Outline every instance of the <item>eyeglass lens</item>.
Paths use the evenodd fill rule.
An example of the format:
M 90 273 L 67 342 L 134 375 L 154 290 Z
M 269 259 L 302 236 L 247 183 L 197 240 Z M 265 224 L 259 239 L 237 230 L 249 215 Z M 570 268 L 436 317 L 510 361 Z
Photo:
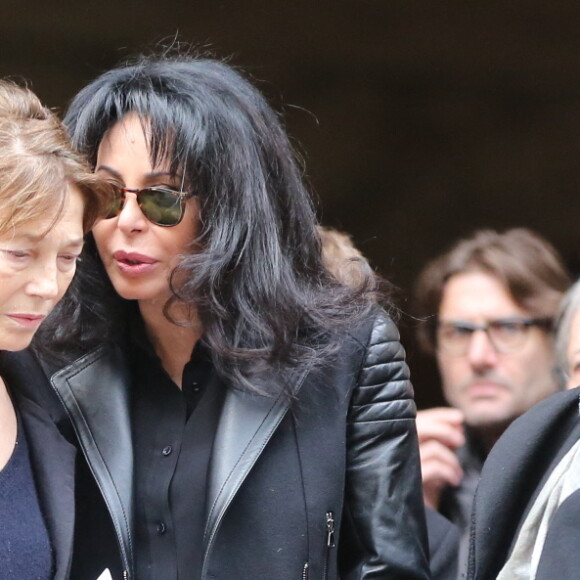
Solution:
M 467 353 L 473 334 L 477 331 L 485 332 L 493 346 L 498 352 L 505 353 L 513 352 L 523 346 L 529 333 L 530 326 L 539 325 L 541 321 L 529 319 L 503 319 L 491 321 L 484 325 L 477 325 L 466 322 L 441 322 L 437 329 L 437 342 L 440 349 L 454 355 L 461 356 Z

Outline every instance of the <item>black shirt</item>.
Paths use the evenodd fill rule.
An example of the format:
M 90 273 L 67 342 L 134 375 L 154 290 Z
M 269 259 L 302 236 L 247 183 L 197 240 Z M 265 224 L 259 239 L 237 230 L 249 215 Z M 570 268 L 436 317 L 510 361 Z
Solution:
M 192 580 L 199 578 L 201 572 L 203 535 L 206 518 L 206 485 L 209 461 L 222 401 L 223 390 L 217 377 L 208 350 L 198 343 L 189 362 L 184 368 L 181 391 L 169 377 L 148 341 L 141 322 L 135 325 L 131 333 L 131 363 L 134 380 L 132 408 L 132 423 L 135 458 L 135 553 L 136 577 L 140 580 Z

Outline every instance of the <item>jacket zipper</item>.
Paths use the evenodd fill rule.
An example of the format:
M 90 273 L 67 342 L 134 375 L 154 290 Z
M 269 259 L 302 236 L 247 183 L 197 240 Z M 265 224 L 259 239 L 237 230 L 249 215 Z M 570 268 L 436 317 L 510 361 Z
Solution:
M 307 561 L 304 565 L 302 575 L 302 580 L 308 580 L 309 572 L 309 564 Z
M 129 580 L 129 572 L 125 570 L 124 572 L 123 570 L 123 580 Z
M 324 564 L 324 572 L 323 579 L 326 580 L 327 579 L 330 556 L 330 549 L 335 548 L 335 526 L 334 515 L 332 511 L 328 511 L 330 512 L 326 512 L 326 544 Z
M 326 513 L 326 520 L 327 540 L 326 544 L 328 548 L 335 548 L 335 524 L 334 519 L 333 512 L 330 511 Z

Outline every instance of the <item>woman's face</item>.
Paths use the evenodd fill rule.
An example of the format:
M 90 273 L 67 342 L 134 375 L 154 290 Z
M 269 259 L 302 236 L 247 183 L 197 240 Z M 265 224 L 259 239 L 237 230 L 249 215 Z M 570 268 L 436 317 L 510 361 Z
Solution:
M 172 270 L 178 265 L 181 255 L 189 253 L 192 243 L 196 238 L 199 227 L 199 212 L 196 198 L 190 198 L 186 202 L 184 218 L 177 226 L 163 227 L 150 222 L 141 211 L 134 193 L 126 192 L 123 208 L 118 216 L 100 221 L 93 230 L 99 253 L 110 279 L 118 294 L 124 298 L 162 306 L 170 296 L 169 280 Z M 96 173 L 103 178 L 114 181 L 124 187 L 138 189 L 157 186 L 164 186 L 174 190 L 181 190 L 181 181 L 169 173 L 169 162 L 163 162 L 156 166 L 152 166 L 143 127 L 139 118 L 133 114 L 129 114 L 111 128 L 105 135 L 98 149 Z
M 71 186 L 64 212 L 53 226 L 53 216 L 31 221 L 0 235 L 0 349 L 14 351 L 26 348 L 30 343 L 38 327 L 65 293 L 75 273 L 76 263 L 83 246 L 83 221 L 84 203 L 81 193 Z

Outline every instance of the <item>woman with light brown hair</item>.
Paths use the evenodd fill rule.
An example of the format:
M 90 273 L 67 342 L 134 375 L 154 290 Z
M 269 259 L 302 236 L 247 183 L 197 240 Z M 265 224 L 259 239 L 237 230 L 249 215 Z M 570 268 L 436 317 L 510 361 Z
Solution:
M 44 405 L 42 392 L 30 381 L 12 380 L 13 365 L 5 356 L 6 351 L 19 351 L 29 345 L 37 329 L 66 291 L 74 275 L 84 236 L 104 207 L 108 190 L 89 173 L 83 159 L 71 149 L 66 131 L 56 116 L 29 90 L 0 80 L 0 511 L 2 522 L 0 529 L 0 579 L 64 579 L 68 577 L 68 561 L 72 547 L 72 519 L 74 468 L 68 444 L 57 432 Z

